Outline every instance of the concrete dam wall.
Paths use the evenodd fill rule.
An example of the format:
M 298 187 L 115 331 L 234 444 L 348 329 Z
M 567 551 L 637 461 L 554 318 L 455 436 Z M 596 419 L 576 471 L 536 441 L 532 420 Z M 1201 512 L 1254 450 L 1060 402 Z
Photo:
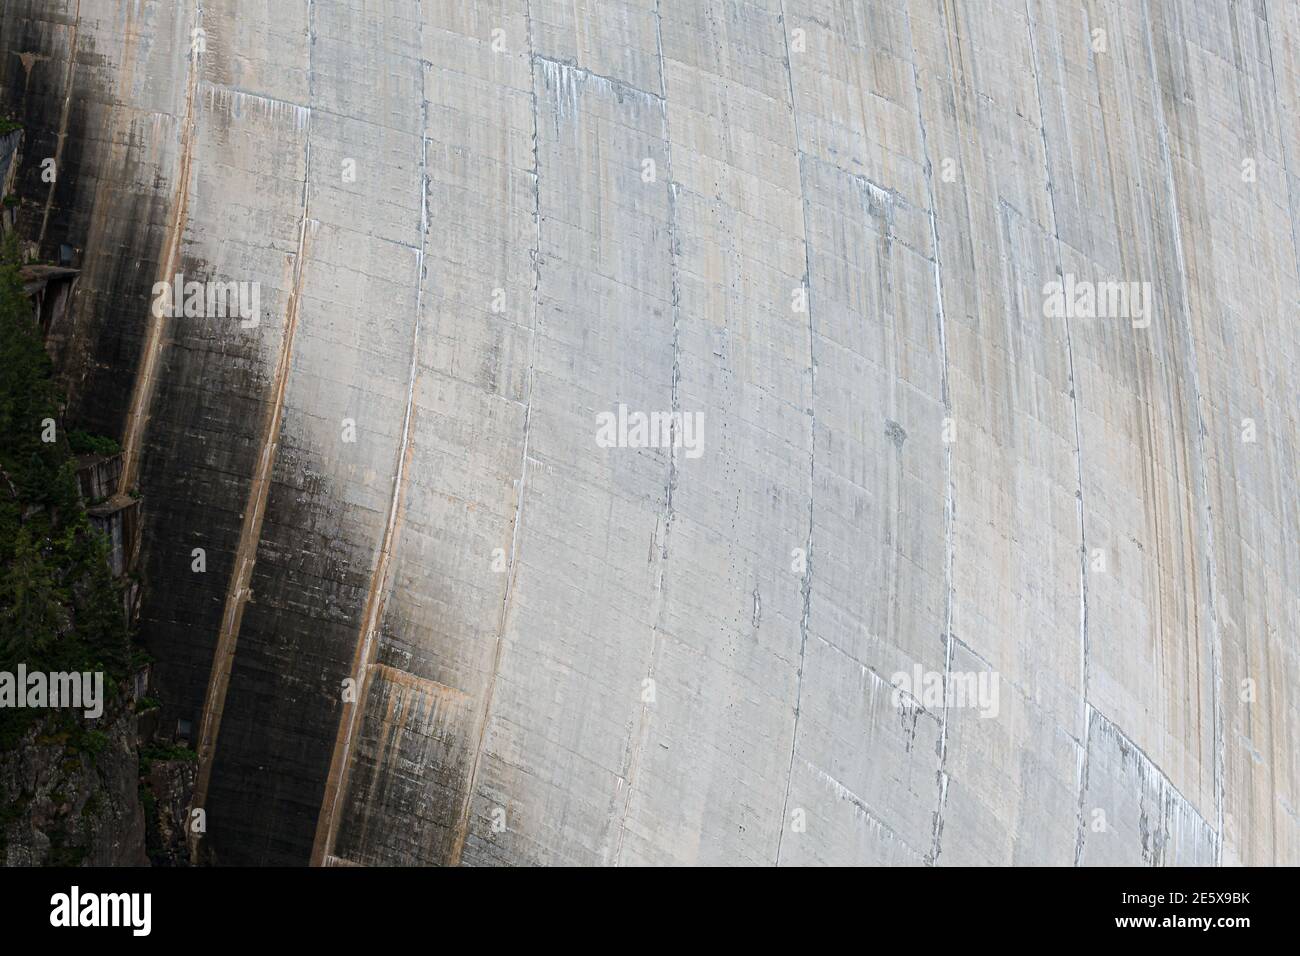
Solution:
M 18 217 L 33 257 L 79 268 L 70 309 L 47 333 L 74 424 L 122 442 L 121 492 L 142 495 L 144 602 L 140 619 L 167 725 L 199 751 L 200 857 L 237 864 L 1300 864 L 1300 6 L 1284 0 L 5 0 L 0 18 L 0 109 L 24 125 Z

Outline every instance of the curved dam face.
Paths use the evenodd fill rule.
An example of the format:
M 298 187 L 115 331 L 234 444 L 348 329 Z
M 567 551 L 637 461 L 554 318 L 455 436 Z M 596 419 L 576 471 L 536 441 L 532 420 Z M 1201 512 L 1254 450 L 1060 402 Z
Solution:
M 1300 864 L 1300 6 L 1283 0 L 608 0 L 6 0 L 0 19 L 0 106 L 26 128 L 15 190 L 31 255 L 80 268 L 71 308 L 46 339 L 69 397 L 69 423 L 121 441 L 122 489 L 143 496 L 144 633 L 167 726 L 199 751 L 200 856 L 238 864 Z

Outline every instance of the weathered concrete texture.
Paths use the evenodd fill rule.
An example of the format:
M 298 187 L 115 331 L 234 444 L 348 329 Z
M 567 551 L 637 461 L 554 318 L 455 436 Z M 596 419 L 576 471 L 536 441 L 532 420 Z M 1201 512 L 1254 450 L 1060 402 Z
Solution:
M 1300 430 L 1300 10 L 1284 0 L 516 0 L 10 1 L 0 19 L 0 102 L 27 123 L 18 181 L 23 229 L 48 259 L 68 242 L 81 269 L 68 333 L 50 341 L 80 424 L 124 439 L 124 487 L 145 493 L 146 625 L 168 721 L 187 721 L 202 758 L 195 798 L 209 813 L 204 851 L 236 863 L 921 864 L 1300 863 Z M 259 282 L 260 321 L 151 316 L 149 286 L 179 270 L 191 278 Z M 1149 322 L 1046 316 L 1044 286 L 1062 277 L 1150 284 Z M 624 404 L 635 412 L 704 413 L 704 451 L 597 445 L 595 416 Z M 999 677 L 996 713 L 890 684 L 915 673 Z M 60 156 L 56 187 L 40 181 L 40 159 Z
M 146 519 L 147 591 L 143 630 L 158 659 L 156 682 L 164 690 L 164 717 L 174 727 L 185 720 L 190 743 L 199 747 L 210 678 L 237 607 L 230 597 L 232 582 L 254 551 L 244 530 L 253 511 L 250 504 L 266 476 L 265 436 L 275 405 L 301 227 L 307 115 L 295 101 L 305 97 L 305 79 L 297 69 L 272 69 L 281 54 L 275 35 L 237 30 L 239 3 L 204 4 L 204 53 L 190 60 L 180 79 L 190 90 L 183 108 L 189 164 L 183 201 L 174 201 L 169 232 L 183 238 L 158 271 L 162 280 L 242 277 L 260 284 L 260 314 L 256 328 L 243 328 L 237 319 L 218 317 L 159 317 L 145 309 L 156 337 L 157 373 L 137 442 L 140 487 L 150 489 Z M 301 50 L 305 48 L 305 18 L 282 15 L 275 22 Z M 274 60 L 252 75 L 236 66 L 252 50 Z M 179 34 L 188 49 L 198 20 L 190 9 Z M 278 158 L 271 169 L 261 167 L 267 150 Z M 231 232 L 248 233 L 248 242 L 230 243 Z M 195 549 L 202 549 L 203 570 L 196 570 Z M 148 388 L 137 375 L 137 393 Z
M 1096 826 L 1098 836 L 1084 843 L 1081 863 L 1112 865 L 1211 865 L 1215 860 L 1215 834 L 1213 829 L 1171 785 L 1168 778 L 1103 716 L 1091 714 L 1088 748 L 1088 776 L 1083 805 L 1092 809 L 1086 826 L 1090 834 Z
M 42 260 L 57 261 L 60 243 L 74 246 L 82 272 L 77 289 L 76 321 L 48 343 L 59 364 L 60 384 L 78 421 L 91 430 L 112 434 L 122 432 L 148 311 L 139 307 L 149 290 L 163 248 L 185 84 L 184 14 L 172 2 L 122 3 L 118 0 L 7 0 L 0 12 L 4 59 L 0 74 L 6 112 L 25 125 L 24 157 L 17 190 L 23 201 L 19 218 L 21 231 Z

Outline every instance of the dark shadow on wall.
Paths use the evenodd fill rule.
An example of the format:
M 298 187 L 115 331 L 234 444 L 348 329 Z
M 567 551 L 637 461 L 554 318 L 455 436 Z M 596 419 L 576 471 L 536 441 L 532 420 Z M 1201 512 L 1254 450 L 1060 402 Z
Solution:
M 73 16 L 40 0 L 5 0 L 0 16 L 0 113 L 25 127 L 23 156 L 15 184 L 18 231 L 32 243 L 28 254 L 55 263 L 62 257 L 81 270 L 67 322 L 47 339 L 59 385 L 68 397 L 67 426 L 122 439 L 147 328 L 176 189 L 169 161 L 156 145 L 179 141 L 178 117 L 134 111 L 116 93 L 117 66 L 96 51 L 89 29 L 78 29 L 71 70 L 67 51 Z M 350 664 L 368 584 L 375 543 L 352 546 L 340 531 L 346 506 L 325 481 L 303 479 L 326 470 L 312 465 L 311 439 L 288 440 L 302 424 L 286 413 L 251 589 L 238 640 L 207 804 L 207 847 L 216 863 L 307 864 L 341 709 L 340 685 Z M 170 319 L 141 444 L 138 489 L 143 496 L 142 564 L 145 596 L 140 619 L 141 638 L 154 658 L 154 686 L 163 706 L 158 731 L 193 743 L 198 734 L 223 612 L 274 388 L 259 336 L 230 330 L 231 318 Z M 210 264 L 182 254 L 179 269 L 189 280 L 215 277 Z M 54 185 L 44 181 L 42 161 L 59 155 Z M 194 548 L 203 548 L 204 572 L 194 572 Z
M 39 0 L 7 0 L 0 16 L 0 112 L 25 126 L 24 150 L 14 190 L 20 201 L 17 226 L 39 260 L 70 265 L 82 269 L 67 325 L 53 333 L 46 345 L 55 362 L 56 379 L 66 395 L 68 425 L 120 440 L 134 382 L 168 210 L 169 190 L 164 173 L 147 150 L 146 115 L 126 115 L 118 106 L 109 81 L 114 65 L 94 49 L 94 39 L 86 30 L 77 30 L 73 69 L 69 69 L 67 43 L 73 29 L 69 14 L 51 11 Z M 56 158 L 54 183 L 48 182 L 49 160 Z

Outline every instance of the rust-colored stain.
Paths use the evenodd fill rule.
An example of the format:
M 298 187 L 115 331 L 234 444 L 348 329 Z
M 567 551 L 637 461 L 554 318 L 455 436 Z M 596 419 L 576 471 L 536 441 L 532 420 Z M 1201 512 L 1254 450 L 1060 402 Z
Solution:
M 416 692 L 434 701 L 451 704 L 458 704 L 468 699 L 468 695 L 462 690 L 410 672 L 382 664 L 375 664 L 372 671 L 387 683 Z
M 373 755 L 375 777 L 381 780 L 402 772 L 402 743 L 408 733 L 420 738 L 444 738 L 468 712 L 471 698 L 464 690 L 389 665 L 374 663 L 367 670 L 366 691 L 356 703 L 355 709 L 358 714 L 375 713 L 375 708 L 368 709 L 376 692 L 382 704 L 376 731 L 377 752 Z M 321 829 L 324 839 L 333 842 L 346 795 L 352 760 L 344 760 L 336 794 L 334 829 Z M 370 821 L 377 817 L 368 805 L 353 811 L 360 827 L 360 845 L 366 845 Z M 328 866 L 331 859 L 338 859 L 331 845 L 315 865 Z M 382 793 L 371 792 L 371 802 L 383 802 Z
M 40 61 L 46 61 L 50 57 L 33 52 L 24 52 L 17 54 L 24 69 L 25 75 L 25 90 L 30 84 L 31 73 L 36 63 Z
M 424 736 L 430 736 L 436 729 L 446 726 L 449 713 L 462 707 L 470 698 L 464 691 L 412 673 L 381 664 L 374 664 L 369 672 L 395 691 L 389 694 L 381 721 L 383 746 L 376 763 L 381 767 L 390 763 L 405 730 L 410 727 L 412 716 L 422 717 L 422 723 L 415 731 Z M 363 712 L 366 701 L 363 697 L 358 703 L 358 710 Z

